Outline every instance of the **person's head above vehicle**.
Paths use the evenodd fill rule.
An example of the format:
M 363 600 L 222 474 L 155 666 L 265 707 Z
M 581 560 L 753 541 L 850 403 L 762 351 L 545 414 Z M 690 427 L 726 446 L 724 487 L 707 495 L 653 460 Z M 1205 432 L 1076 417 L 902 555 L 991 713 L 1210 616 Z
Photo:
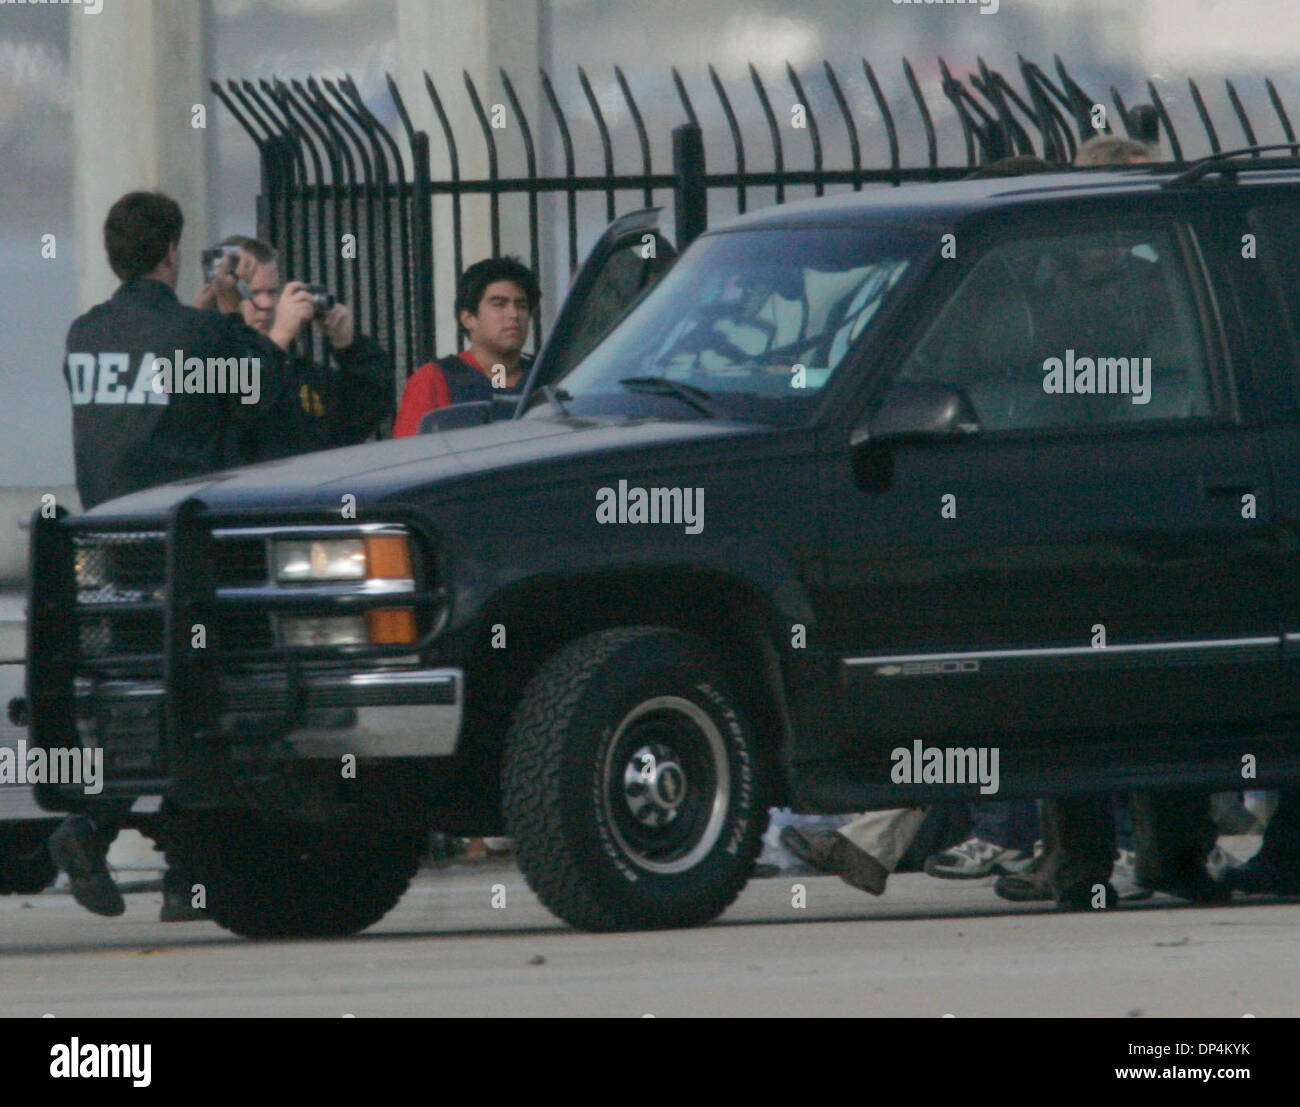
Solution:
M 509 366 L 516 363 L 527 338 L 528 326 L 540 302 L 541 294 L 536 275 L 515 257 L 504 256 L 484 259 L 468 267 L 458 281 L 455 308 L 458 320 L 467 335 L 471 349 L 480 351 L 494 361 L 501 361 Z
M 1154 152 L 1146 145 L 1138 141 L 1109 135 L 1098 134 L 1089 138 L 1081 144 L 1076 153 L 1074 165 L 1080 167 L 1115 166 L 1149 164 L 1156 160 Z
M 110 267 L 122 283 L 141 278 L 155 279 L 174 289 L 179 275 L 179 244 L 184 222 L 180 207 L 174 199 L 160 192 L 137 191 L 123 195 L 110 208 L 104 224 L 104 241 Z

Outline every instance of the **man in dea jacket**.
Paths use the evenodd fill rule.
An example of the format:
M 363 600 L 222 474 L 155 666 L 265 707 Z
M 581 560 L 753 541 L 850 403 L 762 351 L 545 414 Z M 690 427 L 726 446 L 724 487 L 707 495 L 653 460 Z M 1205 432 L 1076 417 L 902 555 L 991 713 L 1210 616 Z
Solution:
M 120 198 L 109 211 L 103 230 L 108 260 L 121 284 L 112 297 L 76 319 L 69 330 L 63 371 L 71 394 L 77 485 L 84 509 L 150 486 L 207 473 L 244 460 L 236 452 L 237 432 L 256 426 L 271 410 L 283 384 L 284 352 L 241 320 L 235 275 L 226 264 L 217 283 L 215 311 L 182 305 L 176 295 L 183 216 L 176 201 L 158 192 L 132 192 Z M 100 915 L 121 915 L 126 906 L 107 869 L 106 853 L 131 804 L 108 799 L 97 804 L 90 814 L 69 816 L 52 835 L 48 847 L 57 865 L 69 874 L 71 889 L 79 904 Z M 164 882 L 163 922 L 203 916 L 191 909 L 185 877 L 170 870 Z

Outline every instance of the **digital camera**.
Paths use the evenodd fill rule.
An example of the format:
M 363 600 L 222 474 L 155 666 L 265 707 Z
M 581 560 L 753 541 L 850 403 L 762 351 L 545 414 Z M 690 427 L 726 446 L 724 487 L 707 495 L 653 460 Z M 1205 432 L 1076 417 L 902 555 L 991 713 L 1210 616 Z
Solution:
M 316 319 L 323 319 L 332 309 L 336 305 L 337 300 L 333 293 L 325 286 L 317 284 L 306 284 L 305 291 L 312 295 L 315 315 Z
M 218 267 L 223 258 L 230 258 L 232 274 L 241 254 L 241 247 L 227 244 L 205 249 L 201 252 L 201 265 L 204 283 L 211 284 L 216 280 Z M 235 289 L 242 300 L 250 297 L 251 291 L 246 281 L 236 276 Z

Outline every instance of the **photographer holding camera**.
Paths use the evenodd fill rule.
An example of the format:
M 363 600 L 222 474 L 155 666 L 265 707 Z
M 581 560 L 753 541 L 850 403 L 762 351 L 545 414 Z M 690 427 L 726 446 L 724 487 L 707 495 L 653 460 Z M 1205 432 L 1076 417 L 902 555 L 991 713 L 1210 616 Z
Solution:
M 265 242 L 244 236 L 230 236 L 217 249 L 238 249 L 243 259 L 239 272 L 248 274 L 240 291 L 240 310 L 246 323 L 289 354 L 288 387 L 282 392 L 273 418 L 244 436 L 240 445 L 248 461 L 260 461 L 361 443 L 372 436 L 393 412 L 393 363 L 385 350 L 367 336 L 357 333 L 353 311 L 323 287 L 293 280 L 281 287 L 278 253 Z M 292 346 L 308 323 L 320 328 L 330 343 L 330 365 L 321 366 L 295 353 Z M 210 296 L 220 296 L 220 289 L 213 287 Z

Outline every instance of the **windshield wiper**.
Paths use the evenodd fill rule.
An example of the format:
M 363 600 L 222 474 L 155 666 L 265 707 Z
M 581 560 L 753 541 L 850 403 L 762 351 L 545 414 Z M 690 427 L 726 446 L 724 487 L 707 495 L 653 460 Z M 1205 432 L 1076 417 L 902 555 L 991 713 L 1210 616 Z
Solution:
M 672 396 L 705 415 L 712 418 L 724 418 L 728 417 L 712 403 L 710 394 L 702 388 L 660 376 L 623 377 L 619 384 L 630 391 L 659 395 Z

